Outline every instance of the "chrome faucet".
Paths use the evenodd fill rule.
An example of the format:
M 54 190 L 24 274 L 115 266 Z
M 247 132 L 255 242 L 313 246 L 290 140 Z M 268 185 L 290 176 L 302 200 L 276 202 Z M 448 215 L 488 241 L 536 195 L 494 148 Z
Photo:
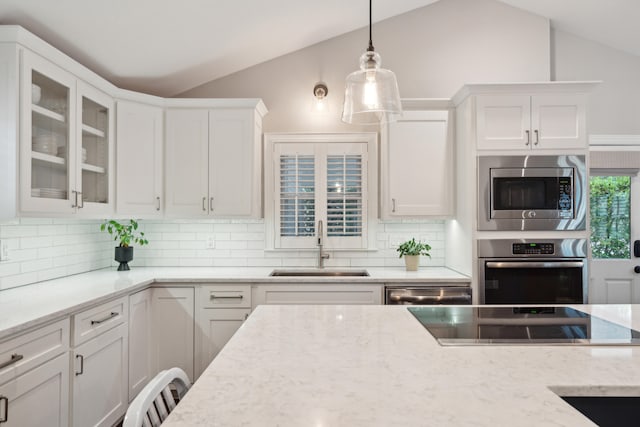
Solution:
M 326 253 L 323 253 L 323 221 L 319 219 L 318 224 L 317 242 L 318 250 L 318 259 L 317 268 L 321 269 L 324 268 L 324 260 L 330 258 L 330 254 Z

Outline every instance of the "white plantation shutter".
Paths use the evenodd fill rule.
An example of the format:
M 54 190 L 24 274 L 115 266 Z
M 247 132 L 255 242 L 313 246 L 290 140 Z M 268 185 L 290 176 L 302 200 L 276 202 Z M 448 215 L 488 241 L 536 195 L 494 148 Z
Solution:
M 362 236 L 363 224 L 362 155 L 327 155 L 327 236 L 331 237 L 342 236 Z
M 363 134 L 272 134 L 265 137 L 265 153 L 272 153 L 271 160 L 266 163 L 265 202 L 265 220 L 273 227 L 267 227 L 267 242 L 273 242 L 273 249 L 317 249 L 318 222 L 323 221 L 324 246 L 327 250 L 338 249 L 364 249 L 373 247 L 371 229 L 375 224 L 375 212 L 369 212 L 368 205 L 377 206 L 376 194 L 371 195 L 368 191 L 377 191 L 375 169 L 370 169 L 370 161 L 377 165 L 375 133 Z
M 313 236 L 315 232 L 315 160 L 313 155 L 304 155 L 292 154 L 292 155 L 280 155 L 280 236 Z

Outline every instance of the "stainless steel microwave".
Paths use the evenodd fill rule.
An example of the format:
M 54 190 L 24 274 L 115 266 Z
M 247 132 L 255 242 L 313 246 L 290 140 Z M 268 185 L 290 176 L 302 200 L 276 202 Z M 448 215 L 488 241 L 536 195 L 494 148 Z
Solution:
M 478 230 L 584 230 L 586 226 L 587 193 L 585 156 L 581 155 L 531 156 L 483 156 L 478 158 Z

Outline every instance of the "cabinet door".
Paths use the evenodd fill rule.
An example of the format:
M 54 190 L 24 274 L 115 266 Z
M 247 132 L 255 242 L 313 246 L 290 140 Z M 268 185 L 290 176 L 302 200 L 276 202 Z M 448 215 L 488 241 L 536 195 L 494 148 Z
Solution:
M 186 372 L 189 378 L 193 380 L 194 368 L 194 288 L 178 287 L 180 288 L 152 288 L 153 337 L 152 344 L 152 354 L 154 358 L 154 367 L 159 371 L 173 367 L 180 367 Z
M 152 304 L 151 289 L 146 289 L 129 296 L 129 375 L 128 382 L 129 388 L 128 399 L 130 403 L 144 387 L 153 377 L 156 372 L 153 366 L 151 352 L 152 316 Z
M 169 109 L 166 113 L 166 213 L 170 215 L 191 216 L 208 216 L 209 197 L 208 184 L 209 137 L 208 110 Z M 230 180 L 229 184 L 234 185 L 233 180 Z
M 25 212 L 68 213 L 75 213 L 76 149 L 76 136 L 74 132 L 76 116 L 76 97 L 75 93 L 76 81 L 74 76 L 29 51 L 24 50 L 22 66 L 20 159 L 20 209 Z
M 383 194 L 382 199 L 383 217 L 392 218 L 411 216 L 431 216 L 444 217 L 453 215 L 454 174 L 452 130 L 448 111 L 405 111 L 401 120 L 388 126 L 386 134 L 382 137 L 382 165 L 383 169 L 382 182 Z
M 209 141 L 210 145 L 209 160 L 209 202 L 211 214 L 217 217 L 260 217 L 260 193 L 261 161 L 259 140 L 256 139 L 254 110 L 212 110 L 209 114 Z
M 77 203 L 80 214 L 108 213 L 113 210 L 114 202 L 115 182 L 113 173 L 115 169 L 115 163 L 113 139 L 114 123 L 114 101 L 110 96 L 78 80 L 77 85 L 77 103 L 79 116 L 77 122 L 76 140 L 75 157 L 78 161 L 77 166 L 75 190 L 77 194 Z
M 198 349 L 196 353 L 196 365 L 194 381 L 198 378 L 215 357 L 231 338 L 250 314 L 251 308 L 238 308 L 236 309 L 199 309 L 198 330 L 200 334 Z
M 120 214 L 129 214 L 142 215 L 147 217 L 158 216 L 162 214 L 163 190 L 162 180 L 163 156 L 163 112 L 162 108 L 133 102 L 117 101 L 117 174 L 116 211 Z
M 478 95 L 476 99 L 477 141 L 478 150 L 486 149 L 501 150 L 518 150 L 531 149 L 531 97 L 527 95 Z
M 102 426 L 113 426 L 126 411 L 128 404 L 128 383 L 127 379 L 128 343 L 127 324 L 125 323 L 75 348 L 74 353 L 73 414 L 73 425 L 77 427 Z
M 0 401 L 0 419 L 8 419 L 1 425 L 8 427 L 42 426 L 63 427 L 69 426 L 69 354 L 67 352 L 54 359 L 0 386 L 0 398 L 7 398 L 6 408 Z
M 587 149 L 587 144 L 585 121 L 585 102 L 584 95 L 578 94 L 545 94 L 532 96 L 532 140 L 533 148 L 546 149 Z
M 254 308 L 262 304 L 333 304 L 378 305 L 382 303 L 382 287 L 377 285 L 347 285 L 349 284 L 315 285 L 310 284 L 298 285 L 293 284 L 289 285 L 260 285 L 252 289 L 252 307 Z

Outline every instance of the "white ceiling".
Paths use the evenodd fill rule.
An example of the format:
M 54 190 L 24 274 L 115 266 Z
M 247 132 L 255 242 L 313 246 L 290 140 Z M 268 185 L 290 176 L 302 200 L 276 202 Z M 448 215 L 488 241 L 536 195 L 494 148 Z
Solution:
M 225 0 L 55 0 L 0 0 L 0 24 L 16 24 L 24 27 L 119 86 L 163 96 L 171 96 L 211 80 L 356 29 L 368 26 L 368 2 L 364 0 Z M 551 19 L 554 27 L 640 56 L 640 0 L 499 0 L 506 3 Z M 373 5 L 374 22 L 434 3 L 438 0 L 376 0 Z

